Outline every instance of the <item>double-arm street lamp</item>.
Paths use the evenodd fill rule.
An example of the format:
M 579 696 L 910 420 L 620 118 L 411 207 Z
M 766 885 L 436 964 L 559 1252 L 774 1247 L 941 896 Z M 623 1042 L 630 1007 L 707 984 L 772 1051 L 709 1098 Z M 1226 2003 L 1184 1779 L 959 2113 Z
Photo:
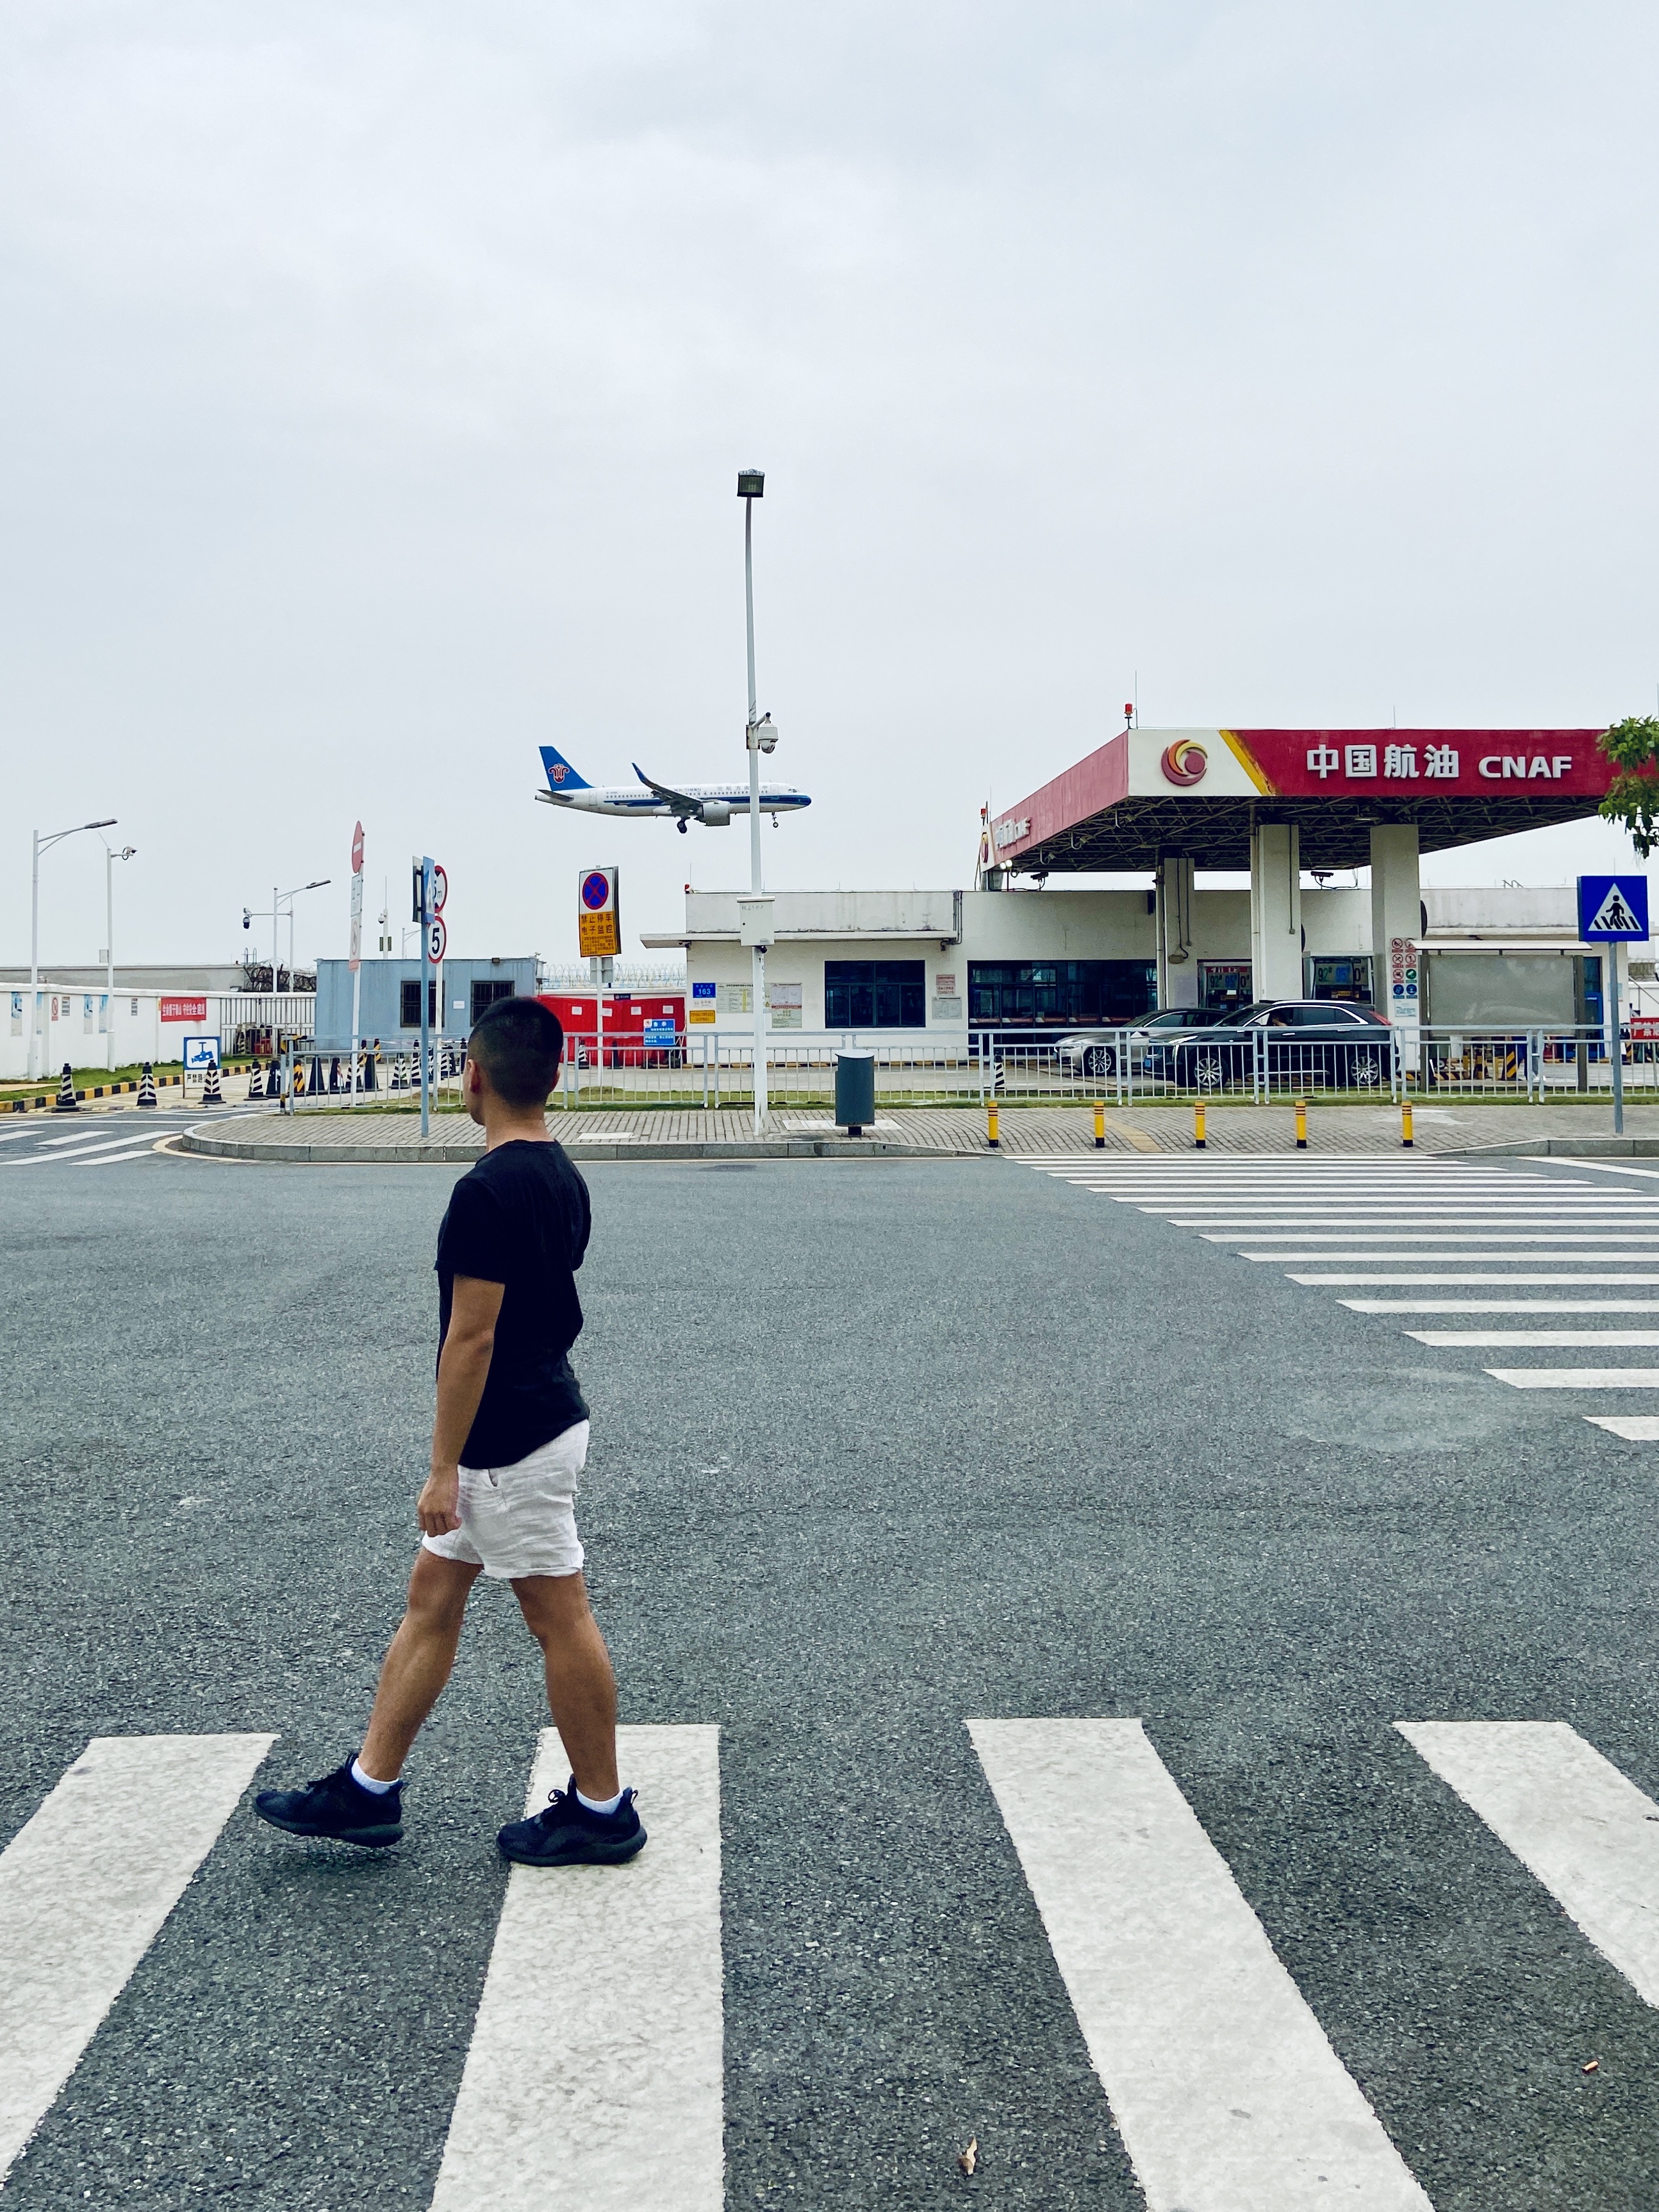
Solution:
M 29 1035 L 27 1075 L 31 1082 L 40 1078 L 40 1003 L 38 942 L 40 861 L 41 854 L 65 838 L 87 830 L 98 830 L 115 825 L 116 817 L 107 817 L 42 836 L 37 830 L 34 834 L 32 863 L 31 950 Z
M 294 990 L 295 944 L 295 915 L 294 902 L 297 896 L 308 890 L 326 886 L 332 879 L 321 878 L 283 892 L 273 886 L 271 915 L 272 921 L 271 954 L 271 992 L 274 999 L 278 992 L 279 981 L 278 957 L 278 927 L 284 900 L 290 925 L 290 992 Z M 253 909 L 244 908 L 244 928 L 249 926 Z

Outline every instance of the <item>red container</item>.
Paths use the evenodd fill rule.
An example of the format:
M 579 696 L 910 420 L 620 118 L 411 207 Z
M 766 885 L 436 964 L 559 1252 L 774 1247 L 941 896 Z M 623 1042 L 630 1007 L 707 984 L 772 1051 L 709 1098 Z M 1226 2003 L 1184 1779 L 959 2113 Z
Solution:
M 605 1064 L 610 1067 L 673 1066 L 684 1038 L 685 1000 L 683 994 L 613 993 L 605 1000 L 603 1026 Z M 595 1065 L 600 1001 L 593 994 L 551 993 L 536 994 L 558 1018 L 579 1066 Z

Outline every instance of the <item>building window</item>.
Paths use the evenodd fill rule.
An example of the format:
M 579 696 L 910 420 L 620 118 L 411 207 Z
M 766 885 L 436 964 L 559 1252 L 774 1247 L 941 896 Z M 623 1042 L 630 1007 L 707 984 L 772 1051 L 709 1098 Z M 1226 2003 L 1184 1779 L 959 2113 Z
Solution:
M 471 987 L 471 1024 L 475 1025 L 487 1007 L 501 1000 L 510 998 L 515 995 L 514 985 L 510 981 L 474 981 Z
M 825 962 L 825 1018 L 826 1029 L 922 1028 L 925 1026 L 925 962 L 918 960 L 879 962 L 831 961 Z
M 402 981 L 400 984 L 400 1027 L 417 1030 L 420 1025 L 420 988 L 418 979 Z M 428 981 L 428 1025 L 434 1030 L 438 1028 L 437 984 L 435 977 Z
M 1156 1005 L 1156 963 L 1137 960 L 968 963 L 969 1018 L 972 1023 L 1016 1026 L 1050 1025 L 1112 1025 L 1139 1018 Z

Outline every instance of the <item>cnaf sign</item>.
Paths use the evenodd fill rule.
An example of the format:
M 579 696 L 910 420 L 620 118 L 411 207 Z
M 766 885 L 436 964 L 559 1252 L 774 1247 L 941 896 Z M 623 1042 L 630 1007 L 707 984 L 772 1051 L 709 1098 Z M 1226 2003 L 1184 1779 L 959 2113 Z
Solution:
M 176 1024 L 204 1022 L 207 1016 L 207 1000 L 205 995 L 193 996 L 163 996 L 160 998 L 159 1018 L 162 1024 Z
M 1603 796 L 1613 772 L 1593 731 L 1439 731 L 1319 732 L 1234 730 L 1220 733 L 1266 795 L 1330 797 L 1389 791 L 1400 797 L 1413 790 L 1425 796 L 1473 795 L 1498 785 L 1529 784 L 1588 797 Z

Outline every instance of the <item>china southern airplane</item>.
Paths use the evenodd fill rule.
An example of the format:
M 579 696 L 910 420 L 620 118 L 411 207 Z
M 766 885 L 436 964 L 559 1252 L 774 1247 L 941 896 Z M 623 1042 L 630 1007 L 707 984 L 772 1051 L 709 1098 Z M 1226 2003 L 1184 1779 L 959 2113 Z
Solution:
M 588 784 L 555 748 L 546 744 L 540 747 L 549 788 L 534 792 L 535 799 L 565 809 L 613 817 L 675 819 L 680 834 L 686 834 L 690 820 L 709 826 L 728 825 L 734 814 L 747 816 L 750 811 L 749 793 L 746 784 L 692 785 L 679 790 L 654 781 L 634 763 L 640 787 L 596 787 Z M 812 802 L 804 793 L 771 785 L 761 785 L 759 811 L 774 816 L 802 809 Z

